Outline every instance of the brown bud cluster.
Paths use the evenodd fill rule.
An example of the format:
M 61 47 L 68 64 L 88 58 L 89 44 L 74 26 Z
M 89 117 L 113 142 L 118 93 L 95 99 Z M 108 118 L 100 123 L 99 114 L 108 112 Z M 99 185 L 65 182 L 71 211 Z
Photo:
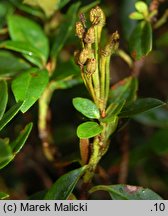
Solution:
M 91 9 L 90 14 L 90 21 L 93 23 L 91 24 L 103 26 L 105 25 L 105 15 L 101 8 L 98 6 L 94 7 L 96 8 Z
M 86 48 L 85 48 L 80 52 L 78 62 L 80 65 L 84 65 L 86 62 L 89 56 L 89 50 Z
M 95 37 L 94 28 L 92 25 L 88 30 L 84 38 L 85 43 L 90 44 L 91 44 L 95 42 Z
M 102 50 L 102 55 L 107 56 L 111 55 L 113 53 L 118 49 L 119 43 L 119 35 L 117 31 L 113 33 L 110 38 L 108 42 L 104 48 L 104 50 Z
M 88 75 L 92 75 L 96 70 L 96 59 L 94 58 L 89 58 L 87 61 L 86 68 L 86 72 Z
M 84 27 L 82 23 L 82 21 L 81 23 L 80 21 L 76 23 L 76 32 L 77 36 L 81 39 L 84 37 L 85 31 Z

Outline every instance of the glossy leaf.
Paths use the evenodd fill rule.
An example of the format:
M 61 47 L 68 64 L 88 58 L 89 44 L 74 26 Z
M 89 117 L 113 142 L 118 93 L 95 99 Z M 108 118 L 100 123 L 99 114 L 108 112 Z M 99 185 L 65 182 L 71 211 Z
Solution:
M 58 179 L 49 190 L 45 197 L 45 200 L 66 200 L 72 192 L 74 188 L 78 181 L 85 171 L 86 167 L 85 165 L 84 167 L 77 169 L 76 169 L 65 174 Z
M 95 136 L 101 133 L 103 129 L 104 128 L 97 123 L 95 122 L 86 122 L 81 124 L 80 124 L 77 129 L 77 136 L 82 139 L 83 138 L 90 138 Z
M 100 118 L 100 114 L 99 110 L 95 104 L 90 100 L 85 98 L 78 97 L 73 99 L 73 104 L 76 109 L 77 110 L 83 114 L 85 116 L 92 119 L 98 119 Z
M 33 123 L 29 123 L 28 126 L 27 124 L 23 131 L 21 131 L 19 136 L 18 136 L 16 140 L 11 143 L 10 142 L 10 146 L 12 150 L 13 154 L 17 154 L 21 149 L 25 143 L 32 129 L 33 125 Z
M 1 139 L 0 140 L 0 169 L 2 169 L 4 164 L 5 163 L 7 162 L 5 161 L 10 161 L 13 157 L 13 156 L 10 146 L 7 144 Z
M 152 49 L 152 28 L 150 23 L 145 21 L 142 21 L 136 26 L 130 37 L 129 42 L 129 47 L 131 55 L 135 60 L 138 60 L 142 58 L 142 57 L 147 55 Z
M 8 95 L 7 82 L 5 81 L 0 81 L 0 120 L 1 120 L 3 116 L 6 109 L 6 107 L 8 100 Z
M 11 41 L 5 41 L 1 43 L 0 44 L 0 48 L 6 49 L 14 51 L 21 53 L 24 57 L 32 63 L 41 68 L 41 66 L 42 68 L 44 63 L 40 53 L 36 48 L 30 45 L 25 42 Z
M 53 40 L 53 42 L 50 55 L 51 55 L 52 58 L 56 58 L 58 54 L 61 50 L 70 34 L 75 24 L 77 13 L 78 7 L 79 9 L 80 2 L 73 4 L 69 9 L 65 18 L 64 23 L 63 25 L 60 25 L 59 29 Z
M 101 185 L 93 187 L 90 191 L 90 193 L 92 193 L 96 191 L 101 190 L 109 192 L 110 195 L 113 200 L 162 200 L 162 199 L 158 194 L 151 190 L 147 188 L 143 188 L 138 186 L 126 185 L 120 184 L 118 185 L 111 185 L 109 186 Z
M 48 40 L 46 36 L 41 28 L 38 24 L 31 20 L 22 16 L 14 15 L 8 17 L 8 24 L 10 36 L 12 39 L 14 41 L 27 43 L 27 45 L 29 45 L 35 48 L 39 51 L 40 56 L 44 63 L 46 63 L 48 57 L 49 49 L 49 45 Z
M 10 122 L 13 117 L 17 114 L 20 109 L 22 105 L 22 102 L 18 102 L 18 103 L 14 105 L 5 113 L 3 117 L 0 121 L 0 131 L 6 126 L 8 122 Z
M 126 101 L 126 104 L 131 102 L 135 100 L 137 96 L 136 94 L 137 92 L 138 85 L 137 78 L 131 76 L 129 77 L 124 79 L 120 81 L 111 87 L 111 89 L 109 95 L 109 102 L 111 103 L 116 102 L 114 103 L 119 102 L 119 103 L 125 101 Z
M 3 192 L 0 192 L 0 200 L 1 200 L 5 199 L 9 197 L 9 195 Z
M 168 110 L 161 107 L 160 108 L 154 109 L 151 110 L 141 114 L 135 116 L 134 119 L 135 120 L 143 124 L 154 127 L 163 128 L 168 128 Z
M 48 83 L 48 72 L 45 70 L 40 70 L 36 68 L 32 68 L 32 69 L 23 73 L 15 79 L 13 80 L 12 85 L 12 90 L 14 94 L 16 101 L 24 101 L 22 106 L 21 109 L 21 110 L 23 113 L 27 111 L 39 98 L 43 92 L 45 88 Z
M 157 99 L 151 98 L 146 98 L 142 99 L 139 99 L 132 103 L 131 103 L 123 109 L 119 115 L 121 117 L 129 117 L 142 113 L 146 111 L 148 111 L 155 108 L 165 105 L 165 103 Z
M 0 52 L 0 60 L 1 58 L 0 65 L 0 77 L 5 77 L 12 76 L 25 70 L 29 68 L 30 68 L 30 66 L 27 62 L 20 58 L 10 52 L 2 50 Z M 10 65 L 9 63 L 10 61 Z

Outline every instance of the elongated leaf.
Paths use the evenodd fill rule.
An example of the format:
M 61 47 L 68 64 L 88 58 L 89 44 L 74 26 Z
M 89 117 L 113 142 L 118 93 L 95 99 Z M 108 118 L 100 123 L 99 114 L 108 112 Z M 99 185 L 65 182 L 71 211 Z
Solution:
M 90 191 L 90 193 L 92 193 L 99 190 L 103 190 L 109 192 L 110 195 L 113 200 L 162 200 L 162 199 L 158 194 L 151 190 L 147 188 L 143 188 L 138 186 L 126 185 L 120 184 L 118 185 L 111 185 L 109 186 L 101 185 L 93 187 Z
M 1 120 L 3 116 L 6 109 L 6 107 L 8 99 L 8 92 L 7 85 L 6 81 L 0 81 L 0 120 Z
M 49 45 L 48 40 L 46 36 L 41 28 L 38 24 L 31 20 L 22 16 L 14 15 L 8 17 L 8 24 L 10 36 L 12 39 L 14 41 L 27 43 L 27 45 L 30 45 L 38 50 L 40 54 L 40 56 L 44 63 L 46 63 L 48 57 L 49 49 Z
M 45 16 L 42 10 L 38 8 L 29 6 L 30 5 L 23 4 L 22 0 L 9 0 L 9 2 L 11 2 L 14 6 L 20 10 L 25 12 L 31 15 L 36 16 L 43 20 L 45 19 Z
M 76 20 L 77 12 L 77 11 L 79 7 L 80 3 L 79 2 L 74 4 L 69 8 L 69 9 L 65 18 L 63 25 L 60 25 L 59 31 L 58 32 L 55 36 L 55 40 L 54 38 L 53 43 L 51 50 L 50 56 L 55 59 L 62 48 L 64 46 L 65 42 L 69 36 L 74 26 Z
M 115 121 L 115 120 L 125 104 L 125 100 L 119 102 L 115 102 L 111 103 L 107 110 L 107 114 L 105 118 L 101 118 L 100 121 L 103 122 L 109 123 Z
M 0 200 L 1 200 L 5 199 L 9 197 L 9 195 L 3 192 L 0 192 Z
M 36 48 L 30 45 L 25 42 L 11 41 L 5 41 L 1 43 L 0 44 L 0 48 L 7 49 L 21 53 L 24 57 L 32 63 L 41 68 L 41 66 L 42 68 L 44 63 L 40 53 Z
M 73 104 L 76 109 L 77 110 L 87 117 L 90 118 L 95 119 L 93 118 L 98 119 L 100 118 L 100 114 L 99 110 L 95 104 L 90 100 L 85 98 L 78 97 L 73 99 Z
M 28 126 L 27 124 L 23 131 L 21 131 L 19 136 L 18 136 L 16 140 L 11 143 L 10 142 L 10 146 L 12 150 L 13 154 L 17 154 L 21 149 L 25 143 L 32 129 L 33 125 L 33 123 L 29 123 Z
M 0 131 L 5 127 L 8 122 L 10 122 L 11 119 L 17 114 L 21 107 L 22 106 L 22 102 L 19 102 L 13 106 L 5 113 L 3 117 L 0 121 Z
M 126 103 L 126 104 L 131 102 L 135 100 L 137 96 L 137 94 L 136 96 L 138 85 L 137 78 L 130 76 L 120 81 L 111 87 L 111 89 L 109 95 L 109 101 L 110 103 L 119 102 L 119 103 L 124 101 L 125 99 Z
M 160 128 L 168 128 L 168 110 L 163 108 L 164 107 L 160 107 L 160 108 L 150 110 L 144 113 L 137 115 L 134 117 L 133 116 L 134 120 L 135 120 L 141 123 L 146 125 L 155 127 Z
M 129 42 L 129 46 L 130 52 L 132 56 L 135 60 L 138 60 L 142 58 L 142 57 L 147 55 L 152 49 L 152 28 L 150 23 L 145 21 L 142 21 L 136 26 L 130 37 Z
M 29 123 L 24 129 L 21 133 L 16 140 L 9 144 L 3 143 L 0 139 L 0 169 L 4 168 L 7 165 L 14 159 L 16 155 L 21 149 L 24 145 L 31 131 L 33 123 Z
M 48 82 L 48 72 L 45 70 L 40 70 L 36 68 L 32 68 L 32 69 L 23 73 L 14 80 L 13 79 L 12 86 L 12 90 L 14 94 L 16 101 L 24 101 L 22 106 L 21 109 L 21 110 L 23 113 L 27 111 L 39 98 L 43 92 Z
M 55 8 L 56 10 L 60 10 L 62 8 L 69 2 L 71 1 L 69 0 L 56 0 Z
M 45 197 L 46 200 L 66 200 L 69 196 L 73 190 L 79 179 L 84 172 L 85 172 L 86 166 L 83 167 L 78 169 L 76 169 L 67 173 L 59 178 L 53 185 L 49 190 Z
M 103 129 L 104 128 L 97 123 L 95 122 L 86 122 L 81 124 L 80 124 L 77 129 L 77 136 L 82 139 L 83 138 L 90 138 L 95 136 L 101 133 Z
M 10 146 L 7 144 L 1 139 L 0 140 L 0 169 L 4 166 L 1 166 L 5 163 L 3 162 L 10 161 L 13 157 L 13 156 Z
M 29 68 L 30 68 L 30 66 L 27 62 L 20 58 L 8 51 L 1 50 L 0 53 L 0 77 L 5 77 L 12 76 L 20 72 L 24 71 Z M 10 65 L 9 63 L 10 61 Z
M 135 9 L 135 2 L 138 0 L 122 0 L 122 3 L 120 7 L 120 13 L 123 15 L 118 17 L 122 20 L 121 21 L 123 33 L 123 37 L 125 37 L 128 42 L 129 37 L 136 25 L 136 21 L 131 20 L 129 17 L 130 13 L 132 13 Z
M 143 99 L 139 99 L 125 107 L 121 112 L 119 115 L 121 117 L 130 117 L 144 112 L 147 111 L 151 110 L 151 109 L 159 107 L 165 105 L 165 103 L 157 99 L 151 98 L 145 98 Z

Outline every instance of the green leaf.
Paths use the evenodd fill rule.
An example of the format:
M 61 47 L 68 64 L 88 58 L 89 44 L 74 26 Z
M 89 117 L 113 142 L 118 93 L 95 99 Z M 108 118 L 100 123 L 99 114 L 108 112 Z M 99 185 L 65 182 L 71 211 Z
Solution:
M 78 169 L 76 169 L 65 174 L 58 179 L 49 190 L 45 197 L 45 200 L 66 200 L 69 196 L 73 190 L 78 181 L 85 171 L 86 167 L 87 166 L 85 166 Z
M 116 122 L 117 117 L 120 112 L 125 104 L 125 101 L 120 101 L 122 102 L 115 103 L 115 102 L 110 105 L 107 110 L 107 114 L 105 118 L 101 118 L 100 121 L 105 123 Z
M 137 78 L 131 76 L 129 77 L 124 79 L 120 81 L 114 85 L 112 87 L 109 94 L 109 102 L 111 103 L 116 102 L 120 103 L 124 101 L 126 101 L 126 105 L 127 104 L 135 100 L 137 96 L 137 92 L 138 84 Z
M 0 140 L 0 169 L 1 169 L 6 165 L 6 161 L 8 164 L 8 160 L 9 162 L 13 157 L 13 156 L 10 146 L 7 144 L 1 139 Z
M 11 143 L 10 142 L 10 146 L 12 150 L 13 154 L 17 154 L 21 149 L 25 143 L 32 129 L 33 125 L 33 123 L 28 123 L 30 124 L 27 124 L 23 131 L 21 131 L 19 136 L 18 136 L 16 140 Z
M 12 90 L 14 94 L 16 101 L 24 101 L 22 106 L 21 109 L 21 110 L 23 113 L 27 111 L 39 98 L 43 92 L 48 83 L 48 74 L 47 70 L 42 70 L 35 68 L 33 68 L 21 74 L 15 79 L 13 80 L 12 85 Z
M 34 7 L 32 7 L 28 5 L 23 4 L 22 1 L 23 0 L 9 0 L 14 6 L 20 10 L 25 12 L 31 15 L 36 16 L 43 20 L 45 19 L 44 13 L 43 13 L 41 9 Z
M 140 59 L 144 56 L 148 55 L 148 54 L 152 49 L 152 28 L 150 23 L 145 21 L 142 21 L 136 26 L 130 37 L 129 42 L 129 47 L 131 54 L 131 55 L 135 60 L 139 60 Z
M 34 47 L 30 45 L 25 42 L 11 41 L 5 41 L 1 43 L 0 44 L 0 48 L 7 49 L 21 53 L 24 57 L 32 63 L 41 68 L 42 68 L 44 63 L 41 57 L 41 55 L 39 51 Z
M 3 192 L 0 192 L 0 200 L 1 200 L 5 199 L 9 197 L 9 195 Z
M 151 110 L 141 114 L 135 116 L 134 119 L 135 120 L 143 124 L 154 127 L 163 128 L 168 128 L 168 110 L 164 109 L 163 107 L 159 107 L 161 108 L 153 109 Z
M 95 104 L 90 100 L 85 98 L 77 97 L 73 99 L 73 104 L 76 109 L 77 110 L 83 114 L 85 116 L 92 119 L 98 119 L 100 118 L 100 114 L 99 110 Z
M 13 6 L 11 5 L 9 1 L 3 1 L 1 0 L 0 3 L 0 21 L 1 19 L 0 23 L 0 27 L 1 29 L 4 25 L 5 27 L 6 22 L 6 18 L 7 16 L 12 14 L 14 10 Z
M 33 21 L 29 19 L 22 16 L 14 15 L 8 17 L 8 24 L 10 36 L 12 39 L 14 41 L 27 43 L 27 45 L 29 45 L 35 48 L 39 51 L 41 59 L 42 59 L 44 64 L 45 64 L 48 58 L 49 48 L 49 44 L 48 39 L 39 25 Z
M 90 193 L 92 193 L 96 191 L 101 190 L 109 192 L 110 195 L 113 200 L 163 200 L 158 194 L 151 190 L 150 189 L 137 186 L 127 185 L 119 184 L 117 185 L 111 185 L 109 186 L 101 185 L 93 187 L 90 191 Z
M 0 120 L 1 120 L 3 116 L 6 109 L 6 107 L 8 100 L 8 93 L 7 82 L 5 81 L 0 81 Z
M 56 58 L 59 53 L 64 45 L 72 30 L 75 24 L 77 13 L 77 11 L 79 7 L 80 3 L 79 2 L 74 4 L 69 8 L 69 9 L 66 16 L 64 20 L 64 23 L 61 25 L 60 26 L 57 33 L 54 38 L 52 46 L 50 55 L 52 58 Z
M 16 155 L 21 149 L 25 143 L 31 131 L 33 123 L 29 123 L 20 134 L 16 140 L 9 144 L 7 144 L 1 141 L 0 144 L 0 169 L 1 169 L 11 162 L 15 157 Z
M 90 138 L 95 136 L 101 133 L 103 129 L 104 128 L 97 123 L 95 122 L 86 122 L 81 124 L 80 124 L 77 129 L 77 136 L 82 139 L 83 138 Z
M 19 102 L 13 106 L 5 113 L 3 117 L 0 121 L 0 131 L 6 126 L 8 122 L 10 122 L 11 119 L 17 114 L 20 109 L 22 105 L 22 102 Z
M 134 12 L 130 14 L 129 17 L 130 19 L 137 20 L 143 20 L 144 18 L 143 14 L 142 14 L 138 12 Z
M 138 0 L 122 0 L 122 2 L 120 8 L 120 12 L 122 15 L 123 16 L 119 16 L 119 17 L 121 21 L 123 33 L 123 37 L 128 41 L 129 37 L 137 23 L 136 22 L 136 21 L 130 19 L 129 16 L 131 12 L 132 14 L 132 10 L 133 12 L 135 7 L 134 8 L 135 2 Z
M 145 15 L 146 17 L 148 14 L 148 5 L 143 1 L 139 1 L 135 3 L 135 7 L 137 10 L 139 12 Z
M 29 68 L 30 68 L 30 66 L 27 62 L 20 58 L 8 51 L 2 50 L 0 52 L 0 60 L 1 58 L 0 65 L 0 77 L 5 77 L 12 76 L 25 70 Z M 9 63 L 10 61 L 10 65 Z
M 165 103 L 157 99 L 151 98 L 144 98 L 142 99 L 138 99 L 134 102 L 129 104 L 128 106 L 124 107 L 124 108 L 119 115 L 121 117 L 130 117 L 149 110 L 165 105 Z
M 56 0 L 55 8 L 56 10 L 60 10 L 62 8 L 69 2 L 71 1 L 69 0 Z

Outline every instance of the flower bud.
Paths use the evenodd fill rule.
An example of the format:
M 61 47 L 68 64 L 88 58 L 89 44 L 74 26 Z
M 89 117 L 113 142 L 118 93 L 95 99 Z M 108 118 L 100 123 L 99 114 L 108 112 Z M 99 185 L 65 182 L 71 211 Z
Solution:
M 93 23 L 91 24 L 103 26 L 105 25 L 105 15 L 102 9 L 98 6 L 94 7 L 96 8 L 91 9 L 90 14 L 90 21 Z
M 89 28 L 85 36 L 84 40 L 87 44 L 91 44 L 94 43 L 95 39 L 94 27 L 93 26 Z
M 110 38 L 103 51 L 102 50 L 102 54 L 105 56 L 108 56 L 115 52 L 118 48 L 119 44 L 119 35 L 117 31 L 116 32 L 112 34 Z
M 84 65 L 86 62 L 89 56 L 89 50 L 85 48 L 80 52 L 79 57 L 78 63 L 81 65 Z
M 84 27 L 82 23 L 83 22 L 77 22 L 76 25 L 76 34 L 81 40 L 83 38 L 85 31 Z
M 95 58 L 91 58 L 87 60 L 86 69 L 86 73 L 90 75 L 92 75 L 96 70 L 96 59 Z

